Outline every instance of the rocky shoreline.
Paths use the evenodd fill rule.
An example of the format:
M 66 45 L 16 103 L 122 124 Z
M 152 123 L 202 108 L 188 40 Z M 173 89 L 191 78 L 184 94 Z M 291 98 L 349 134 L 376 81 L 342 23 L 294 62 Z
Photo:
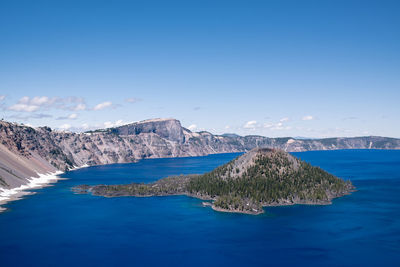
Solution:
M 271 138 L 260 136 L 242 136 L 231 134 L 215 135 L 206 131 L 198 132 L 193 132 L 183 127 L 177 119 L 152 119 L 125 125 L 119 127 L 104 129 L 82 133 L 55 131 L 48 127 L 32 127 L 0 120 L 0 188 L 10 190 L 29 183 L 29 179 L 39 173 L 45 173 L 70 170 L 77 166 L 90 166 L 117 163 L 130 163 L 146 158 L 157 158 L 180 157 L 201 156 L 218 153 L 246 152 L 257 147 L 266 147 L 280 149 L 291 152 L 317 150 L 358 149 L 400 149 L 400 139 L 374 136 L 343 138 L 309 139 L 298 139 L 289 137 Z
M 109 198 L 114 197 L 152 197 L 156 196 L 160 197 L 175 196 L 182 196 L 182 195 L 195 198 L 202 200 L 207 200 L 213 202 L 202 202 L 203 207 L 210 207 L 214 210 L 219 212 L 238 213 L 253 215 L 257 215 L 265 213 L 264 208 L 269 207 L 289 206 L 298 205 L 331 205 L 333 199 L 342 197 L 348 195 L 356 191 L 354 187 L 349 187 L 348 191 L 342 194 L 334 196 L 328 200 L 320 201 L 302 201 L 292 202 L 284 200 L 274 203 L 260 203 L 261 208 L 257 208 L 249 207 L 251 208 L 246 210 L 234 209 L 228 209 L 216 206 L 214 203 L 217 198 L 213 198 L 208 196 L 201 196 L 197 195 L 187 192 L 183 192 L 177 193 L 177 192 L 153 194 L 134 194 L 120 193 L 109 191 L 105 191 L 106 185 L 98 185 L 94 186 L 84 185 L 79 185 L 71 189 L 74 193 L 79 194 L 91 194 L 97 196 L 101 196 Z
M 135 183 L 123 185 L 80 185 L 71 189 L 77 193 L 87 193 L 98 196 L 111 197 L 142 197 L 163 196 L 184 195 L 204 200 L 212 200 L 203 206 L 210 206 L 214 211 L 240 213 L 258 215 L 264 212 L 263 207 L 298 205 L 327 205 L 332 204 L 332 199 L 347 195 L 354 191 L 354 187 L 350 182 L 346 182 L 325 172 L 319 168 L 313 167 L 280 150 L 266 149 L 255 149 L 222 166 L 217 168 L 211 172 L 203 175 L 190 175 L 164 178 L 149 184 L 139 184 Z M 292 186 L 297 184 L 297 188 Z M 277 192 L 275 188 L 280 188 Z

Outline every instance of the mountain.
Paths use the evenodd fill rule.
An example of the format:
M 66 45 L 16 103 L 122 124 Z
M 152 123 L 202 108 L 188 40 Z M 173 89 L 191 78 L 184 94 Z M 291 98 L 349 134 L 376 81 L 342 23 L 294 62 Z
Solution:
M 175 142 L 179 144 L 184 144 L 185 140 L 184 128 L 183 128 L 178 120 L 174 119 L 150 119 L 152 120 L 147 120 L 122 126 L 112 129 L 119 135 L 127 136 L 131 135 L 148 134 L 153 133 L 164 139 Z
M 0 202 L 1 200 L 1 189 L 12 189 L 28 183 L 30 179 L 39 177 L 40 174 L 67 170 L 82 166 L 132 162 L 145 158 L 200 156 L 215 153 L 245 152 L 257 147 L 268 148 L 277 148 L 286 151 L 328 150 L 337 149 L 400 149 L 400 139 L 373 136 L 365 137 L 316 139 L 310 140 L 298 140 L 289 137 L 281 138 L 271 138 L 260 136 L 214 135 L 208 132 L 193 132 L 181 126 L 180 121 L 173 119 L 152 119 L 117 127 L 81 133 L 55 131 L 47 127 L 34 128 L 27 126 L 4 121 L 0 121 Z
M 263 212 L 262 206 L 274 206 L 300 204 L 330 204 L 332 199 L 349 194 L 354 188 L 352 184 L 334 176 L 297 158 L 282 150 L 263 148 L 256 148 L 219 167 L 208 173 L 201 175 L 194 175 L 165 178 L 151 184 L 106 185 L 90 186 L 84 185 L 75 187 L 73 191 L 109 197 L 122 196 L 152 196 L 185 195 L 213 201 L 212 205 L 213 209 L 220 211 L 258 214 Z

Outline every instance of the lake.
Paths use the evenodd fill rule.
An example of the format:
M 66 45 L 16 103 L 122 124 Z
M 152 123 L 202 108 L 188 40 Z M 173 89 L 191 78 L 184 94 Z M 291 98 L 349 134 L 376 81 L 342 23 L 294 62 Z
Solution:
M 203 157 L 160 159 L 148 159 L 135 163 L 91 167 L 65 173 L 60 176 L 66 178 L 50 187 L 37 190 L 35 194 L 5 205 L 8 210 L 0 214 L 0 266 L 169 266 L 173 265 L 184 266 L 263 266 L 267 265 L 280 266 L 400 266 L 400 151 L 384 150 L 340 150 L 291 153 L 339 177 L 351 180 L 358 190 L 351 195 L 334 200 L 331 206 L 306 206 L 266 207 L 266 213 L 257 216 L 217 212 L 208 207 L 203 207 L 201 200 L 184 196 L 139 198 L 131 197 L 107 198 L 83 194 L 73 194 L 71 187 L 81 184 L 115 184 L 135 182 L 151 182 L 167 176 L 174 175 L 206 172 L 237 157 L 238 153 L 210 155 Z

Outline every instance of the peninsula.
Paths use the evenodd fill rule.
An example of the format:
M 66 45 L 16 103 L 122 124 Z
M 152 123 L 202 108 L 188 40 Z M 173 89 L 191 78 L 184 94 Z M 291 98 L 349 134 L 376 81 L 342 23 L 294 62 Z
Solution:
M 111 197 L 133 196 L 138 197 L 184 195 L 212 201 L 211 205 L 213 209 L 218 211 L 257 214 L 263 213 L 263 207 L 299 204 L 330 204 L 332 199 L 346 195 L 353 191 L 354 187 L 350 181 L 345 181 L 332 175 L 317 167 L 314 167 L 284 151 L 278 149 L 256 148 L 248 152 L 208 173 L 201 175 L 190 175 L 165 178 L 149 184 L 141 184 L 135 183 L 123 185 L 97 185 L 93 186 L 83 185 L 72 188 L 77 193 L 89 193 L 100 196 Z

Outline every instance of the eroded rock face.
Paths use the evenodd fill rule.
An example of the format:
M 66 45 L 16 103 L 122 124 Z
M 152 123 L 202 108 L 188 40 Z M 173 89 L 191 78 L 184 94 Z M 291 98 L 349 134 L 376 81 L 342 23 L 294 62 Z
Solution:
M 151 120 L 147 120 L 122 126 L 115 128 L 119 135 L 132 135 L 147 134 L 152 133 L 156 134 L 162 138 L 182 144 L 185 142 L 185 136 L 183 132 L 183 129 L 179 121 L 175 119 L 155 119 Z
M 40 173 L 58 170 L 64 171 L 71 168 L 86 165 L 95 165 L 132 162 L 145 158 L 200 156 L 216 153 L 245 152 L 257 147 L 279 148 L 286 151 L 328 150 L 337 149 L 400 149 L 400 139 L 381 137 L 334 138 L 324 139 L 300 140 L 290 138 L 271 138 L 259 136 L 215 135 L 208 132 L 192 132 L 182 127 L 179 121 L 174 119 L 154 119 L 131 124 L 120 127 L 84 133 L 73 133 L 53 131 L 47 127 L 34 128 L 0 120 L 0 187 L 12 188 L 27 182 L 27 178 Z

